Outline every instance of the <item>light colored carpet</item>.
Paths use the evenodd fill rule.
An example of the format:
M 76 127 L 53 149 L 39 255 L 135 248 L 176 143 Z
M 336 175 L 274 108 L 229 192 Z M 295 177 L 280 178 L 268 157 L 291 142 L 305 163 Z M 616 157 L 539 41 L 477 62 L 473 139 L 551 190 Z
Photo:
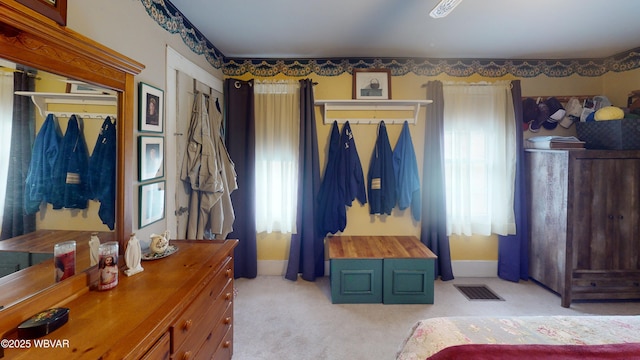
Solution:
M 560 307 L 560 297 L 531 281 L 514 283 L 494 278 L 459 278 L 449 282 L 436 281 L 434 305 L 331 304 L 329 277 L 323 277 L 314 282 L 300 280 L 293 282 L 278 276 L 260 276 L 255 279 L 236 279 L 237 294 L 234 305 L 234 360 L 392 360 L 414 324 L 421 319 L 444 316 L 541 315 L 640 315 L 640 302 L 574 302 L 569 309 Z M 455 288 L 453 284 L 485 284 L 506 301 L 469 300 Z

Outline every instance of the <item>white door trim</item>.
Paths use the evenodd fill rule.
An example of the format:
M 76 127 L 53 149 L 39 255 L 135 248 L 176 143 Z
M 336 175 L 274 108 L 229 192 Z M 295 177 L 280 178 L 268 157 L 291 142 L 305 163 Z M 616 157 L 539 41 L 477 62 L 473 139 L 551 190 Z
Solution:
M 166 128 L 165 151 L 165 165 L 167 170 L 166 174 L 174 174 L 178 171 L 176 157 L 168 154 L 176 154 L 176 122 L 167 120 L 177 118 L 177 94 L 174 93 L 177 86 L 177 80 L 176 71 L 182 72 L 214 89 L 223 94 L 223 81 L 219 79 L 183 56 L 171 47 L 167 45 L 166 50 L 166 86 L 165 109 Z M 174 193 L 175 194 L 177 185 L 175 177 L 166 175 L 166 228 L 171 230 L 174 235 L 177 228 L 177 224 L 175 212 L 176 208 Z

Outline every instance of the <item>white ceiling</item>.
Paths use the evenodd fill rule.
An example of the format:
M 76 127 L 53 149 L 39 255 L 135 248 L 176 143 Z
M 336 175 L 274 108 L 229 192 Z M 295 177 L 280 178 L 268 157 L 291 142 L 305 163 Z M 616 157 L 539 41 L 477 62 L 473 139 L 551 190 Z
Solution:
M 603 58 L 640 46 L 640 0 L 464 0 L 448 17 L 433 20 L 428 14 L 439 0 L 321 0 L 317 1 L 271 0 L 170 0 L 207 39 L 228 58 L 333 58 L 392 57 L 519 59 Z

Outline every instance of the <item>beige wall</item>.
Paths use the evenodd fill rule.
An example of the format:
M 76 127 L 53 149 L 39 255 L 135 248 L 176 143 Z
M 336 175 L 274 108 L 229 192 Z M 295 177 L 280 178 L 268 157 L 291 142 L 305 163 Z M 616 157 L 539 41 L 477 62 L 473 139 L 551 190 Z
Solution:
M 625 106 L 627 94 L 632 90 L 639 88 L 640 69 L 624 73 L 609 73 L 601 77 L 583 77 L 575 75 L 562 78 L 552 78 L 545 76 L 521 79 L 523 96 L 607 95 L 615 105 Z M 368 212 L 368 205 L 362 206 L 356 201 L 347 212 L 347 226 L 343 235 L 420 235 L 420 223 L 412 220 L 409 210 L 401 211 L 396 208 L 390 217 L 371 216 Z M 483 78 L 477 75 L 465 78 L 456 78 L 448 76 L 427 77 L 410 74 L 392 78 L 392 94 L 394 99 L 426 99 L 426 92 L 422 85 L 431 80 L 476 82 L 481 81 L 511 80 L 516 78 L 510 76 L 499 78 Z M 454 236 L 450 238 L 452 260 L 497 260 L 498 244 L 497 237 L 472 237 Z M 318 83 L 315 88 L 315 100 L 344 99 L 351 99 L 351 74 L 335 76 L 320 76 L 313 74 L 308 76 Z M 281 234 L 258 234 L 258 256 L 260 260 L 282 260 L 288 258 L 289 237 Z M 351 125 L 365 176 L 368 170 L 371 154 L 376 138 L 376 125 Z M 416 153 L 420 174 L 422 174 L 422 166 L 424 143 L 424 110 L 422 108 L 418 124 L 409 126 Z M 324 168 L 331 125 L 323 124 L 321 108 L 316 107 L 316 117 L 320 155 L 320 162 Z M 540 133 L 523 132 L 525 138 L 534 135 L 575 135 L 575 126 L 568 129 L 558 127 L 552 131 L 541 129 Z M 392 148 L 394 147 L 401 129 L 400 125 L 387 125 Z M 251 79 L 252 75 L 246 74 L 241 79 Z M 280 75 L 273 79 L 286 79 L 286 76 Z
M 144 64 L 147 68 L 135 79 L 165 89 L 165 47 L 169 45 L 191 61 L 209 71 L 218 78 L 222 78 L 221 71 L 210 66 L 204 57 L 193 53 L 177 34 L 171 34 L 158 25 L 148 14 L 139 0 L 116 0 L 110 1 L 85 0 L 68 2 L 68 27 Z M 609 96 L 614 105 L 625 106 L 628 91 L 640 88 L 640 69 L 623 73 L 610 73 L 593 78 L 574 75 L 566 78 L 550 78 L 546 76 L 522 79 L 523 96 L 603 94 Z M 419 235 L 420 224 L 413 221 L 409 212 L 395 209 L 393 214 L 383 219 L 377 216 L 373 217 L 368 214 L 368 206 L 360 206 L 357 202 L 348 211 L 348 223 L 344 234 L 400 234 Z M 428 77 L 409 74 L 392 78 L 392 93 L 394 99 L 425 99 L 425 89 L 421 86 L 429 80 L 478 81 L 494 81 L 500 79 L 475 76 L 464 78 L 453 78 L 448 76 Z M 452 238 L 451 243 L 453 260 L 497 260 L 497 242 L 495 238 Z M 351 76 L 347 74 L 329 77 L 313 75 L 308 76 L 317 82 L 315 99 L 349 99 L 351 95 Z M 288 257 L 289 237 L 276 234 L 259 234 L 258 239 L 258 256 L 260 260 L 282 260 Z M 376 135 L 376 125 L 353 125 L 353 129 L 365 176 Z M 421 171 L 424 127 L 424 109 L 422 109 L 419 124 L 409 126 Z M 322 125 L 322 116 L 318 107 L 317 116 L 321 163 L 324 167 L 330 125 Z M 160 222 L 140 231 L 140 236 L 145 237 L 152 232 L 162 231 L 167 224 Z M 394 147 L 400 130 L 400 125 L 388 126 L 391 143 Z M 549 132 L 543 129 L 540 134 L 575 134 L 573 128 L 566 131 L 560 130 Z M 248 79 L 253 76 L 245 75 L 242 79 Z M 137 205 L 137 195 L 131 194 L 134 198 Z M 176 169 L 167 169 L 168 174 Z M 287 78 L 281 75 L 276 78 Z
M 166 95 L 166 47 L 170 46 L 190 61 L 206 70 L 219 79 L 223 78 L 221 70 L 213 68 L 202 55 L 197 55 L 186 46 L 179 35 L 170 33 L 157 24 L 155 20 L 151 18 L 140 0 L 114 0 L 110 1 L 88 0 L 68 1 L 68 18 L 67 27 L 145 65 L 145 69 L 136 77 L 136 107 L 135 114 L 137 114 L 137 83 L 143 82 L 164 90 Z M 135 235 L 142 240 L 149 239 L 150 234 L 164 231 L 167 223 L 163 220 L 138 230 Z M 137 211 L 138 201 L 138 183 L 136 182 L 133 195 L 134 211 L 133 227 L 135 232 L 138 225 Z M 135 170 L 138 166 L 137 159 L 130 159 Z M 167 168 L 164 174 L 173 174 L 176 170 Z M 165 142 L 174 138 L 165 134 Z M 165 118 L 165 130 L 167 122 L 177 120 Z M 133 128 L 137 129 L 137 123 Z

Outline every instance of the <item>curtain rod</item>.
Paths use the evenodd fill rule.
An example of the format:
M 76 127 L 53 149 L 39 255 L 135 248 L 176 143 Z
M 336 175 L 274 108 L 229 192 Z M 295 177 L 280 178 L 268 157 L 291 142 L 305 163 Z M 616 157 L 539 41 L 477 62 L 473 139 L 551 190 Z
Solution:
M 19 73 L 23 73 L 27 74 L 27 76 L 33 77 L 38 80 L 40 80 L 36 73 L 8 67 L 4 66 L 0 66 L 0 70 L 6 72 Z

